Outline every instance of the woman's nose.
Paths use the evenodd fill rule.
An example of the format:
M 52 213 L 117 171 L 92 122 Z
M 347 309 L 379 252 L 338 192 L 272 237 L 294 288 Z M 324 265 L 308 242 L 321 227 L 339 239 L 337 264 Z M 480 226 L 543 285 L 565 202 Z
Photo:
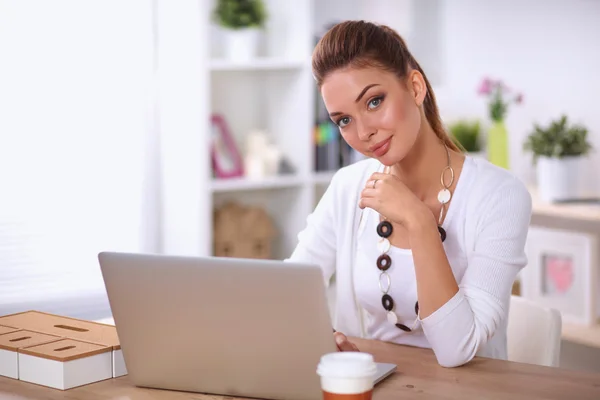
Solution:
M 359 139 L 364 141 L 368 141 L 370 137 L 376 133 L 376 129 L 372 126 L 364 121 L 360 121 L 362 122 L 357 122 L 357 126 Z

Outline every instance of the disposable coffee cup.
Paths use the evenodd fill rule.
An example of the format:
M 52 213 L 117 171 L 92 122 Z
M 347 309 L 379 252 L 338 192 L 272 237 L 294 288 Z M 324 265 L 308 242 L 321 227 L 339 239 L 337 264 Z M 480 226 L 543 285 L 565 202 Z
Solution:
M 324 355 L 321 357 L 320 362 L 317 368 L 317 373 L 320 377 L 322 391 L 324 400 L 370 400 L 372 396 L 374 381 L 377 370 L 377 368 L 372 355 L 361 352 L 337 352 Z

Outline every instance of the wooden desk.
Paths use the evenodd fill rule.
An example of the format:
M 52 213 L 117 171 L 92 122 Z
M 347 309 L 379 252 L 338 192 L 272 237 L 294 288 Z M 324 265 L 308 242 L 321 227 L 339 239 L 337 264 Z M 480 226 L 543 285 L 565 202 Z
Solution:
M 548 399 L 600 399 L 600 374 L 585 373 L 488 359 L 479 358 L 460 368 L 448 369 L 439 367 L 431 350 L 414 348 L 372 341 L 355 340 L 361 350 L 373 354 L 377 361 L 394 363 L 398 365 L 398 371 L 377 386 L 374 393 L 374 399 L 378 400 L 395 399 L 455 399 L 459 400 L 480 399 L 521 399 L 525 400 Z M 127 376 L 65 391 L 60 391 L 0 377 L 0 399 L 17 400 L 143 400 L 225 399 L 220 396 L 137 388 L 133 386 Z

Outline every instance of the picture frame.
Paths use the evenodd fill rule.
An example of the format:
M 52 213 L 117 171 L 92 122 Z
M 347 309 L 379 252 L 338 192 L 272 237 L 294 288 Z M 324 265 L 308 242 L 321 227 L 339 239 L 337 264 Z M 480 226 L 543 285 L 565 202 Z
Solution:
M 561 314 L 564 323 L 576 324 L 590 326 L 598 323 L 598 240 L 596 236 L 590 234 L 538 227 L 530 227 L 526 247 L 526 252 L 528 259 L 528 264 L 522 271 L 521 282 L 522 296 L 531 300 L 538 304 L 558 310 Z
M 240 177 L 244 176 L 244 171 L 243 160 L 237 147 L 224 117 L 218 113 L 211 115 L 211 159 L 214 177 L 220 179 L 224 179 Z

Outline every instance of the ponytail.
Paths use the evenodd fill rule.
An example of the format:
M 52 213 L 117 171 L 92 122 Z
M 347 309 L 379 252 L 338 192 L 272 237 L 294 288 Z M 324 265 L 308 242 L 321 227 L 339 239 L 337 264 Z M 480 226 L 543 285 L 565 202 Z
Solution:
M 435 96 L 430 83 L 424 72 L 416 60 L 411 55 L 410 59 L 410 63 L 412 67 L 421 73 L 426 84 L 426 88 L 427 92 L 423 103 L 426 119 L 438 138 L 450 149 L 458 152 L 462 152 L 458 145 L 454 142 L 444 127 L 440 116 Z

